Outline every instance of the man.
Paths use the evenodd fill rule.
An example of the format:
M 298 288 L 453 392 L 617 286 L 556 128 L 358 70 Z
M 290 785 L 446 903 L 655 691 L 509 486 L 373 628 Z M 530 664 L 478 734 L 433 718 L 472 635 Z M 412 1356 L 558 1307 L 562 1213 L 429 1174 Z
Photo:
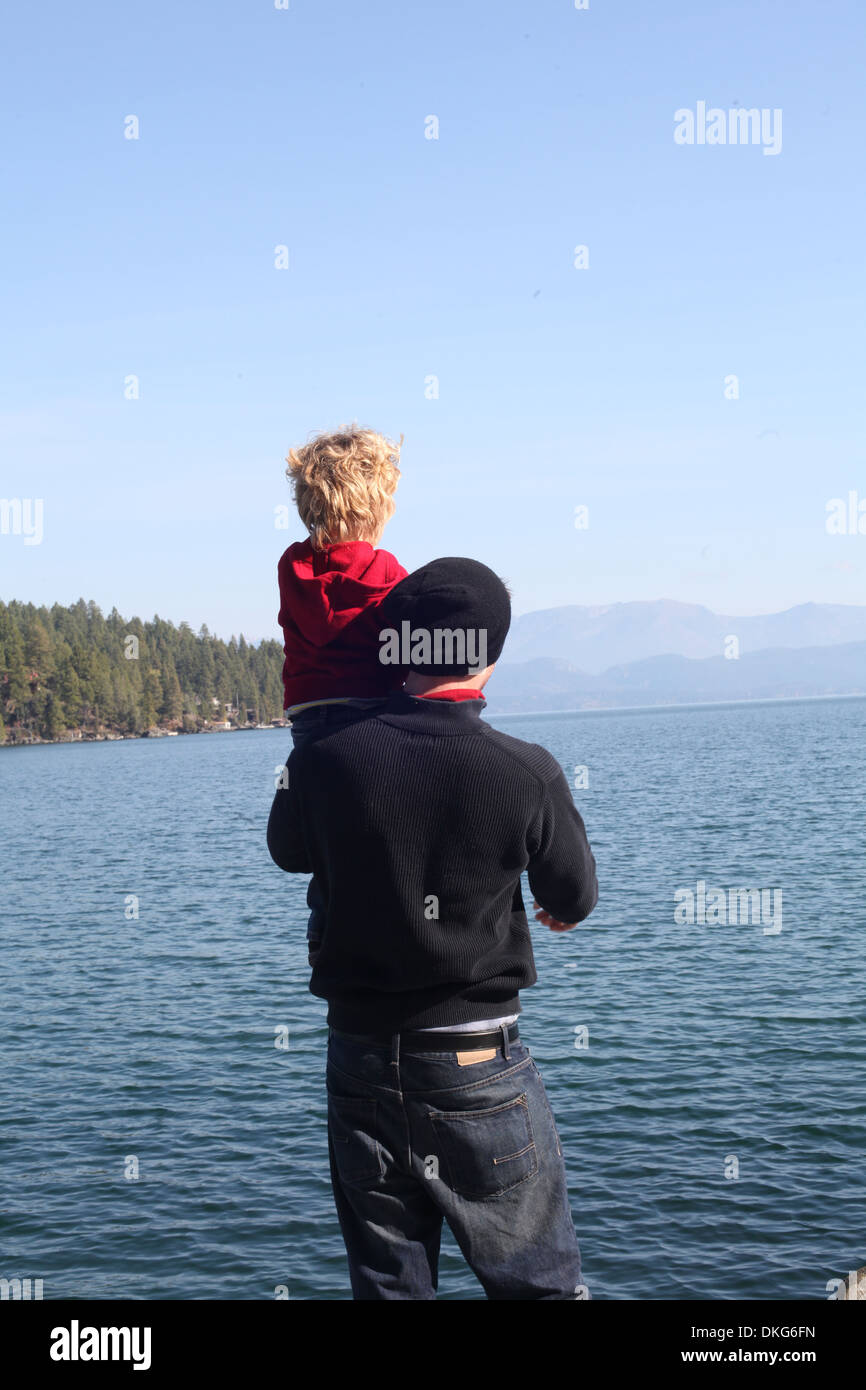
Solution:
M 589 1297 L 581 1281 L 580 1254 L 571 1216 L 560 1140 L 540 1075 L 518 1032 L 519 992 L 537 980 L 519 876 L 527 870 L 539 921 L 557 931 L 571 930 L 597 903 L 595 862 L 563 771 L 546 750 L 494 730 L 481 719 L 484 687 L 502 650 L 510 623 L 509 591 L 493 572 L 473 560 L 439 559 L 408 576 L 383 601 L 383 653 L 398 633 L 412 640 L 406 684 L 380 712 L 348 714 L 333 705 L 316 736 L 293 750 L 271 810 L 267 842 L 274 861 L 287 872 L 313 873 L 308 896 L 325 925 L 313 964 L 310 990 L 328 1001 L 328 1123 L 331 1176 L 355 1300 L 435 1299 L 443 1217 L 490 1300 L 559 1300 Z M 486 652 L 483 669 L 466 661 L 466 653 Z

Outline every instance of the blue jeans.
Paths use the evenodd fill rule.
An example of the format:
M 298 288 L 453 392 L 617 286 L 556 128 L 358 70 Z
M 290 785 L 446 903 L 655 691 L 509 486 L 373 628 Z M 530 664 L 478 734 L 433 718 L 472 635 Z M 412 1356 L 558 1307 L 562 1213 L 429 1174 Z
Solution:
M 540 1074 L 522 1040 L 508 1041 L 506 1029 L 493 1059 L 473 1061 L 473 1053 L 446 1052 L 413 1051 L 404 1034 L 375 1045 L 329 1029 L 327 1070 L 329 1155 L 335 1204 L 347 1252 L 353 1297 L 357 1300 L 433 1300 L 436 1295 L 442 1220 L 446 1220 L 464 1256 L 490 1300 L 573 1300 L 591 1297 L 581 1279 L 580 1253 L 571 1214 L 560 1140 Z
M 375 714 L 385 707 L 388 699 L 382 698 L 358 698 L 339 703 L 312 706 L 296 715 L 290 722 L 290 730 L 294 748 L 301 746 L 316 738 Z M 308 950 L 308 962 L 312 966 L 319 949 L 322 930 L 322 915 L 315 898 L 315 891 L 312 883 L 308 892 L 308 905 L 311 910 L 307 928 Z
M 314 705 L 300 712 L 289 722 L 294 747 L 359 720 L 379 713 L 387 703 L 387 697 L 350 699 L 341 703 Z

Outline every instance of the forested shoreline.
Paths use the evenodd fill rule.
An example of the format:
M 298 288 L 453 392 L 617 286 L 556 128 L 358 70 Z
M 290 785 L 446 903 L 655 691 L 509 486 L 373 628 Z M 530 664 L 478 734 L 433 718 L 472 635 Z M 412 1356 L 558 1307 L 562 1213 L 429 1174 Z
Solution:
M 178 626 L 156 616 L 150 621 L 123 618 L 114 608 L 106 617 L 95 603 L 81 600 L 67 607 L 55 603 L 51 608 L 16 601 L 0 602 L 0 744 L 199 732 L 225 728 L 248 728 L 282 719 L 282 645 L 274 639 L 250 644 L 242 636 L 225 641 L 211 635 L 205 625 L 195 634 L 185 621 Z

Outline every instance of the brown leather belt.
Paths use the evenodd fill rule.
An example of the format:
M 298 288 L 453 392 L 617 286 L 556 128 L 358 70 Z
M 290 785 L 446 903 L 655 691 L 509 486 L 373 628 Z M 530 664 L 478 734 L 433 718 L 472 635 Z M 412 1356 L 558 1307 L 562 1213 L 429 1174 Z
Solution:
M 404 1031 L 399 1033 L 401 1051 L 458 1051 L 465 1052 L 500 1046 L 503 1040 L 503 1029 L 482 1032 L 454 1032 Z M 390 1048 L 394 1034 L 352 1034 L 330 1027 L 329 1034 L 365 1045 Z M 516 1021 L 507 1027 L 508 1042 L 515 1042 L 519 1036 L 519 1027 Z

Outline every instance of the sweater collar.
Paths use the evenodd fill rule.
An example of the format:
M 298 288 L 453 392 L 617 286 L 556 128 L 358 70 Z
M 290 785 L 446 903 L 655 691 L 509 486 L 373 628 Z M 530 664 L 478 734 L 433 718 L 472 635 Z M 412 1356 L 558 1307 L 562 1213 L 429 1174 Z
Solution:
M 421 732 L 428 732 L 447 736 L 484 732 L 488 727 L 479 717 L 487 702 L 480 692 L 477 699 L 463 699 L 457 700 L 433 699 L 408 694 L 401 690 L 392 694 L 378 717 L 393 725 Z

